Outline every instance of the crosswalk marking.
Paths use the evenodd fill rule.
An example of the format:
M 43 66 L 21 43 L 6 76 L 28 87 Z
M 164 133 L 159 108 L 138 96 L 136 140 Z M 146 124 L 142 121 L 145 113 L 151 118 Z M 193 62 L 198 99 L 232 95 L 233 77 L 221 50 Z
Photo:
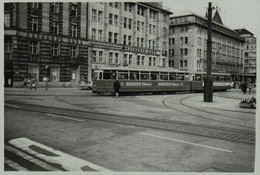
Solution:
M 9 160 L 9 159 L 5 157 L 4 162 L 5 160 L 5 164 L 6 164 L 14 169 L 18 171 L 27 171 L 29 170 L 25 168 L 16 163 L 11 160 Z
M 34 158 L 34 157 L 31 156 L 26 154 L 23 152 L 22 152 L 15 148 L 11 147 L 7 145 L 5 145 L 5 150 L 6 150 L 10 151 L 23 158 L 33 163 L 50 171 L 60 171 L 60 170 L 56 168 L 51 166 L 44 162 Z
M 84 171 L 80 168 L 87 166 L 94 170 L 99 171 L 107 172 L 112 170 L 101 167 L 90 162 L 84 160 L 67 154 L 44 145 L 28 139 L 26 138 L 17 138 L 19 139 L 14 139 L 9 141 L 9 145 L 10 144 L 16 147 L 33 155 L 39 158 L 48 162 L 61 165 L 65 170 L 70 171 Z M 57 156 L 51 156 L 40 153 L 30 148 L 30 146 L 35 146 L 52 153 Z

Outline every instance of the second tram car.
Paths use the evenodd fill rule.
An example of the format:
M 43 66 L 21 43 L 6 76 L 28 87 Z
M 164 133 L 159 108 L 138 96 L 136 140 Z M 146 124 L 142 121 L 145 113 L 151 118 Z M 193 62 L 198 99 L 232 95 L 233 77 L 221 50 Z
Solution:
M 204 84 L 203 80 L 206 74 L 202 72 L 198 72 L 194 73 L 190 72 L 182 71 L 175 69 L 162 69 L 158 70 L 146 69 L 135 69 L 127 68 L 109 67 L 107 68 L 102 68 L 94 71 L 93 84 L 93 93 L 99 93 L 114 92 L 113 85 L 116 79 L 120 82 L 121 87 L 120 92 L 128 93 L 133 92 L 137 93 L 142 92 L 151 92 L 155 93 L 168 92 L 191 91 L 204 91 Z M 231 78 L 230 74 L 216 73 L 212 73 L 213 81 L 213 90 L 225 91 L 231 87 Z

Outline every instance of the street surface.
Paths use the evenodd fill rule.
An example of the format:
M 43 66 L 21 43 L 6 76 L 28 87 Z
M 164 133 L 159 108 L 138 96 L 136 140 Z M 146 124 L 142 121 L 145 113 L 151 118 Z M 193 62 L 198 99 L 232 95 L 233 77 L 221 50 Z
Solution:
M 47 91 L 40 88 L 36 90 L 7 88 L 5 94 L 5 171 L 96 171 L 105 172 L 109 171 L 162 172 L 254 172 L 255 146 L 255 109 L 238 108 L 238 104 L 243 98 L 252 96 L 252 94 L 243 94 L 239 89 L 233 89 L 226 92 L 215 92 L 212 104 L 203 102 L 203 93 L 188 93 L 160 95 L 143 95 L 121 96 L 117 98 L 109 94 L 100 96 L 93 94 L 89 91 L 81 91 L 75 88 L 51 88 Z

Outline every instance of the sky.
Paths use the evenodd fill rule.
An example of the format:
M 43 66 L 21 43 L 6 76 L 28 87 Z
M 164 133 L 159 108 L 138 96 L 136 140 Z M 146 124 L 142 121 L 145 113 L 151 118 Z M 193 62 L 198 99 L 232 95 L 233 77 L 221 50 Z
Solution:
M 225 26 L 233 29 L 244 28 L 255 34 L 255 37 L 260 38 L 260 0 L 212 0 L 212 6 L 219 9 L 220 15 Z M 205 16 L 207 9 L 209 0 L 163 0 L 163 6 L 170 9 L 173 13 L 177 13 L 184 10 L 189 10 L 193 12 L 202 16 Z M 215 11 L 213 10 L 213 16 Z

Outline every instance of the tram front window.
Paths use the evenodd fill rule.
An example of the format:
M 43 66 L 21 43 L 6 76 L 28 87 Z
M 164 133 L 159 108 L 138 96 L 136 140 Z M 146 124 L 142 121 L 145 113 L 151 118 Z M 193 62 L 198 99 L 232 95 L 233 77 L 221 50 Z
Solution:
M 104 71 L 103 78 L 104 79 L 116 79 L 116 71 Z

